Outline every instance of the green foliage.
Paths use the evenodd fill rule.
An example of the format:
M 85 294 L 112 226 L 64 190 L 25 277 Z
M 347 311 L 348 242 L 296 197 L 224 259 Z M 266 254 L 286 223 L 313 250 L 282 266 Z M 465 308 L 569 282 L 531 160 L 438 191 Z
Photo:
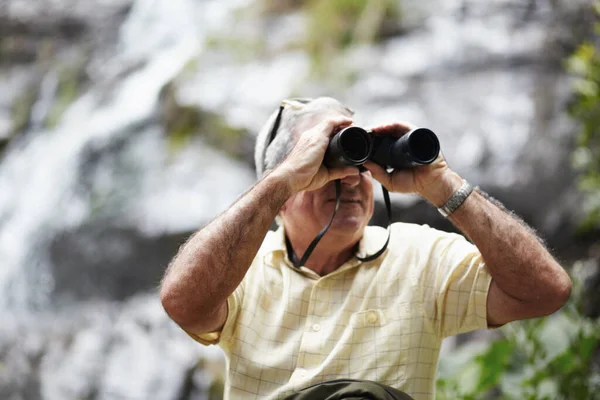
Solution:
M 600 321 L 585 317 L 582 313 L 584 291 L 577 278 L 573 278 L 574 286 L 571 298 L 561 312 L 551 317 L 512 323 L 500 329 L 501 339 L 486 345 L 466 346 L 440 363 L 440 378 L 438 382 L 438 399 L 490 399 L 494 398 L 535 400 L 556 399 L 600 399 Z M 574 163 L 581 171 L 580 186 L 586 195 L 588 217 L 583 229 L 600 228 L 600 47 L 600 23 L 595 26 L 595 37 L 580 45 L 566 63 L 567 70 L 574 75 L 574 100 L 569 108 L 570 115 L 580 123 L 581 130 L 577 137 Z M 573 268 L 574 272 L 583 268 L 583 263 L 577 263 Z M 600 15 L 600 1 L 596 1 L 596 12 Z
M 502 338 L 484 346 L 478 345 L 465 347 L 440 363 L 440 378 L 438 382 L 438 399 L 494 399 L 492 398 L 537 400 L 552 399 L 600 399 L 600 369 L 593 362 L 593 356 L 599 351 L 600 339 L 600 321 L 595 321 L 582 316 L 580 308 L 582 289 L 576 280 L 572 298 L 559 314 L 552 317 L 512 323 L 500 329 Z
M 87 79 L 85 76 L 85 57 L 81 56 L 78 60 L 70 64 L 57 67 L 58 75 L 58 83 L 55 97 L 47 116 L 45 123 L 48 128 L 54 128 L 66 110 L 72 103 L 80 93 L 82 83 Z M 12 105 L 12 132 L 13 136 L 26 129 L 30 121 L 32 110 L 39 96 L 41 83 L 39 81 L 35 84 L 32 84 L 21 93 L 14 101 Z M 50 60 L 44 59 L 40 56 L 41 62 L 46 64 L 50 64 Z M 40 52 L 45 54 L 43 57 L 50 58 L 47 54 L 50 50 Z M 49 45 L 41 47 L 49 48 Z M 43 73 L 48 73 L 49 70 Z
M 318 70 L 322 70 L 328 61 L 340 51 L 345 49 L 354 44 L 373 42 L 381 30 L 385 19 L 399 19 L 400 15 L 397 1 L 393 0 L 312 0 L 307 2 L 306 9 L 308 17 L 308 31 L 305 46 L 311 55 L 315 66 Z
M 57 90 L 55 99 L 49 112 L 46 123 L 47 127 L 52 128 L 56 127 L 62 116 L 69 106 L 70 106 L 80 93 L 80 85 L 84 79 L 83 74 L 84 65 L 83 60 L 70 66 L 66 67 L 59 73 Z
M 215 33 L 207 35 L 205 42 L 206 47 L 213 50 L 225 48 L 231 51 L 239 61 L 247 61 L 254 60 L 258 54 L 264 52 L 265 48 L 265 43 L 263 39 L 250 36 L 242 36 L 229 33 L 220 32 L 217 34 Z
M 580 123 L 581 130 L 577 138 L 576 149 L 574 155 L 574 165 L 583 172 L 580 181 L 580 187 L 587 195 L 587 205 L 588 217 L 583 226 L 583 230 L 589 230 L 600 226 L 600 50 L 597 45 L 600 40 L 600 22 L 595 27 L 595 37 L 579 46 L 574 53 L 567 61 L 567 68 L 575 77 L 574 85 L 575 99 L 569 109 L 570 115 Z M 596 2 L 596 12 L 600 14 L 600 2 Z
M 175 83 L 171 83 L 164 88 L 161 95 L 162 99 L 162 120 L 169 139 L 169 145 L 171 152 L 175 153 L 183 148 L 196 136 L 202 137 L 205 143 L 228 154 L 235 159 L 242 160 L 247 150 L 248 142 L 251 138 L 246 130 L 235 128 L 228 124 L 222 115 L 203 111 L 191 105 L 183 105 L 179 103 L 176 97 Z
M 25 130 L 30 120 L 32 110 L 37 98 L 39 88 L 32 86 L 22 92 L 14 101 L 12 105 L 12 134 L 14 135 Z
M 260 7 L 264 13 L 271 14 L 285 13 L 291 10 L 301 10 L 306 18 L 306 35 L 290 45 L 298 46 L 307 51 L 311 58 L 313 70 L 317 75 L 339 77 L 340 73 L 347 74 L 353 72 L 341 70 L 336 60 L 342 52 L 355 45 L 372 43 L 384 35 L 386 31 L 393 31 L 397 33 L 401 17 L 400 0 L 261 0 Z

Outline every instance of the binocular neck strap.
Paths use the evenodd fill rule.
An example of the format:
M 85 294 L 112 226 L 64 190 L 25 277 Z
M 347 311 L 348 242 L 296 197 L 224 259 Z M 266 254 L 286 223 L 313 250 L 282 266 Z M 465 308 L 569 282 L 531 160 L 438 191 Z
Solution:
M 299 261 L 296 255 L 287 236 L 285 237 L 288 254 L 294 266 L 298 268 L 306 264 L 306 262 L 316 247 L 331 225 L 339 208 L 341 201 L 341 180 L 335 180 L 336 198 L 335 208 L 332 216 L 329 222 L 317 235 L 309 245 L 301 259 Z M 391 204 L 388 190 L 382 185 L 381 185 L 387 213 L 388 221 L 388 234 L 386 242 L 380 250 L 373 254 L 363 258 L 356 256 L 357 259 L 363 262 L 371 261 L 377 258 L 383 254 L 389 244 L 390 236 L 391 212 Z M 358 242 L 354 250 L 354 252 L 358 251 Z
M 384 253 L 388 245 L 390 240 L 391 230 L 390 225 L 391 227 L 391 203 L 389 193 L 387 189 L 382 185 L 381 185 L 384 201 L 385 203 L 388 222 L 388 226 L 387 229 L 388 233 L 386 241 L 382 247 L 375 253 L 371 255 L 367 256 L 363 258 L 356 256 L 356 258 L 362 262 L 368 262 L 376 259 Z

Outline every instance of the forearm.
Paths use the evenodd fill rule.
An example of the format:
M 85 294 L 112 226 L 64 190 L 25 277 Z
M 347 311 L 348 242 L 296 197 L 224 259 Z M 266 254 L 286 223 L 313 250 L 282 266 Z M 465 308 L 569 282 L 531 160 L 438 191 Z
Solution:
M 173 319 L 181 325 L 190 324 L 193 319 L 213 312 L 226 301 L 227 297 L 233 292 L 243 279 L 275 217 L 282 206 L 291 194 L 291 188 L 275 172 L 265 177 L 244 194 L 227 210 L 205 227 L 194 234 L 180 249 L 168 268 L 161 286 L 161 297 L 165 309 Z
M 534 303 L 547 302 L 549 307 L 564 303 L 565 299 L 560 297 L 568 296 L 570 285 L 569 277 L 544 246 L 542 242 L 528 226 L 502 207 L 488 200 L 481 193 L 474 191 L 456 211 L 449 216 L 450 221 L 466 235 L 478 248 L 495 283 L 503 292 L 515 299 L 524 303 Z M 430 195 L 430 201 L 439 207 L 447 200 L 461 182 L 457 174 L 453 174 L 435 195 Z

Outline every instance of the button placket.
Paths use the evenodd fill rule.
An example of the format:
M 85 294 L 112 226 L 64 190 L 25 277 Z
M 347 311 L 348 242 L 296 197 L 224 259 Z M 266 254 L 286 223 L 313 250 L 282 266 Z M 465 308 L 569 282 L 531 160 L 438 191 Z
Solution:
M 296 374 L 300 377 L 305 377 L 307 373 L 306 369 L 311 367 L 305 360 L 305 355 L 308 353 L 313 353 L 315 346 L 318 342 L 314 340 L 314 335 L 321 330 L 321 326 L 317 321 L 315 316 L 315 308 L 317 296 L 318 284 L 315 282 L 312 287 L 308 296 L 307 318 L 306 318 L 299 349 L 296 365 Z
M 317 305 L 317 301 L 318 281 L 312 288 L 310 297 L 309 302 L 309 312 L 307 320 L 307 331 L 314 332 L 319 332 L 321 329 L 321 325 L 317 322 L 317 318 L 315 315 Z

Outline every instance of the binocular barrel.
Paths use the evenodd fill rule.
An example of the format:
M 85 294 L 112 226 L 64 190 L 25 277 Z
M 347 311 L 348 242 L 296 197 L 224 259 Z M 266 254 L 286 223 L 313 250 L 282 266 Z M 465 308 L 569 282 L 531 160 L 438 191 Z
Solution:
M 351 126 L 340 130 L 331 140 L 326 151 L 324 163 L 329 167 L 362 165 L 369 157 L 373 147 L 373 141 L 370 134 L 365 130 L 359 127 Z
M 370 160 L 386 168 L 400 169 L 411 168 L 432 163 L 439 156 L 440 146 L 439 141 L 434 132 L 426 128 L 417 128 L 400 137 L 390 136 L 377 136 L 357 126 L 351 126 L 340 130 L 331 140 L 326 153 L 324 162 L 327 167 L 358 166 Z

